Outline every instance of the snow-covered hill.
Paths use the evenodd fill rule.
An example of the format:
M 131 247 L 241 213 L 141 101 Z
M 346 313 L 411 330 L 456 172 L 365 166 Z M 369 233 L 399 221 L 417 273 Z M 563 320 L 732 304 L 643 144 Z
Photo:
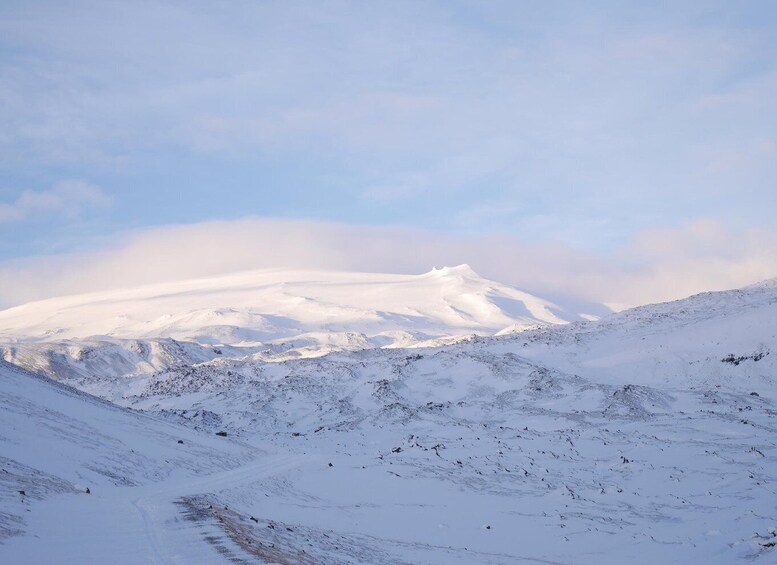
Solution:
M 261 472 L 251 484 L 230 480 L 201 489 L 166 489 L 168 501 L 177 496 L 179 513 L 160 508 L 156 545 L 161 562 L 184 562 L 175 555 L 181 522 L 200 533 L 199 543 L 235 552 L 246 561 L 304 563 L 732 563 L 740 560 L 770 563 L 777 553 L 777 284 L 769 282 L 740 290 L 703 294 L 684 300 L 634 309 L 604 318 L 492 336 L 471 336 L 388 348 L 369 343 L 316 355 L 290 354 L 290 349 L 265 350 L 158 338 L 134 342 L 135 361 L 124 366 L 113 359 L 128 352 L 129 335 L 110 346 L 99 340 L 17 342 L 4 346 L 7 360 L 37 369 L 84 390 L 187 429 L 198 437 L 211 439 L 218 430 L 276 458 L 292 457 L 296 466 L 279 473 Z M 142 359 L 168 360 L 137 370 Z

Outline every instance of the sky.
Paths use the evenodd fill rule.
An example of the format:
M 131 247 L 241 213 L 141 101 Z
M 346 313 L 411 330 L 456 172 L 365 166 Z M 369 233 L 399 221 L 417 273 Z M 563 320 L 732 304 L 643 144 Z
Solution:
M 44 2 L 4 0 L 0 5 L 0 307 L 54 295 L 252 268 L 286 266 L 421 273 L 437 265 L 467 263 L 483 274 L 539 293 L 562 293 L 621 306 L 678 298 L 694 292 L 735 287 L 777 275 L 777 4 L 770 1 L 584 2 L 400 2 L 232 2 L 154 1 Z

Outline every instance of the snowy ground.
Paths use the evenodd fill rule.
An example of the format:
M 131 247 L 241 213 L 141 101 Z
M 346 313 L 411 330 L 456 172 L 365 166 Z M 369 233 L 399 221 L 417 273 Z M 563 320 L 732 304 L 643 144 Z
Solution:
M 6 358 L 135 410 L 123 410 L 4 365 L 0 388 L 3 407 L 0 437 L 5 472 L 1 530 L 0 561 L 37 563 L 56 547 L 73 562 L 107 562 L 148 563 L 274 562 L 289 563 L 689 563 L 774 562 L 777 537 L 777 286 L 766 284 L 742 290 L 702 295 L 683 301 L 637 309 L 592 322 L 405 348 L 371 346 L 316 355 L 268 355 L 214 343 L 221 354 L 196 357 L 204 344 L 168 342 L 172 361 L 142 372 L 129 362 L 124 373 L 110 347 L 84 345 L 80 355 L 51 341 L 45 356 L 15 344 Z M 66 360 L 67 371 L 56 372 L 55 355 Z

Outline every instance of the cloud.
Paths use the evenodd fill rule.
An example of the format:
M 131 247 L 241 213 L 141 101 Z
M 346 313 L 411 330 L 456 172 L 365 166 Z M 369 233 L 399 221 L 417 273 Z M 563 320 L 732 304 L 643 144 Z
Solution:
M 645 231 L 605 256 L 584 252 L 559 244 L 528 244 L 508 235 L 464 236 L 406 228 L 359 226 L 322 222 L 250 218 L 234 221 L 216 221 L 151 229 L 128 235 L 118 245 L 100 252 L 21 259 L 0 264 L 0 302 L 7 306 L 45 297 L 184 279 L 257 268 L 280 267 L 402 273 L 424 273 L 433 267 L 469 263 L 480 275 L 517 286 L 544 296 L 562 296 L 623 307 L 684 297 L 697 292 L 733 288 L 777 276 L 777 232 L 728 228 L 711 220 L 697 221 L 681 228 Z
M 7 223 L 21 222 L 55 215 L 72 221 L 78 219 L 86 209 L 104 208 L 110 204 L 110 198 L 98 188 L 88 183 L 78 180 L 64 180 L 57 183 L 52 189 L 45 191 L 34 191 L 28 190 L 21 193 L 13 202 L 7 203 L 0 202 L 0 224 Z
M 237 3 L 229 12 L 200 3 L 171 3 L 150 0 L 139 9 L 133 3 L 11 4 L 0 11 L 0 30 L 9 46 L 0 78 L 0 161 L 15 162 L 148 167 L 149 156 L 169 151 L 226 159 L 225 169 L 261 156 L 294 158 L 296 169 L 311 173 L 307 196 L 314 196 L 325 163 L 339 170 L 338 190 L 374 205 L 436 196 L 458 204 L 461 212 L 486 187 L 521 206 L 523 218 L 549 213 L 570 225 L 595 202 L 608 202 L 612 218 L 630 217 L 618 235 L 649 225 L 655 217 L 686 221 L 689 205 L 700 215 L 714 216 L 730 210 L 733 197 L 747 191 L 774 206 L 775 156 L 756 147 L 773 143 L 777 93 L 776 44 L 768 30 L 758 32 L 759 22 L 774 22 L 773 11 L 688 3 L 658 10 L 645 4 L 611 3 L 582 7 L 571 1 L 552 8 L 513 2 L 472 4 L 402 2 L 376 6 L 356 2 L 316 3 Z M 730 213 L 752 214 L 739 205 Z
M 434 265 L 469 262 L 484 274 L 541 292 L 562 292 L 614 303 L 633 304 L 744 283 L 773 275 L 774 232 L 753 226 L 771 226 L 776 205 L 777 37 L 772 6 L 740 6 L 721 1 L 676 3 L 658 8 L 647 3 L 405 2 L 236 2 L 228 11 L 207 3 L 148 0 L 138 3 L 41 1 L 0 3 L 0 172 L 17 179 L 57 178 L 83 170 L 110 187 L 122 214 L 84 230 L 31 224 L 37 218 L 78 218 L 106 203 L 99 189 L 52 188 L 0 204 L 0 222 L 14 228 L 0 254 L 20 256 L 47 249 L 88 248 L 113 230 L 252 213 L 288 217 L 309 215 L 354 223 L 399 224 L 470 232 L 456 236 L 442 231 L 253 219 L 152 229 L 125 236 L 123 243 L 103 252 L 5 263 L 0 296 L 7 304 L 42 296 L 271 265 L 421 272 Z M 500 230 L 511 235 L 476 235 Z

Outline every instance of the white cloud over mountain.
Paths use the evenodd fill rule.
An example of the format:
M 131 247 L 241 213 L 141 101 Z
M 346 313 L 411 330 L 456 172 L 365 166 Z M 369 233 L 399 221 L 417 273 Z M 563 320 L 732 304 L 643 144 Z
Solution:
M 678 298 L 702 291 L 738 287 L 777 275 L 777 233 L 752 229 L 732 230 L 710 220 L 698 221 L 686 226 L 645 231 L 605 255 L 588 254 L 561 244 L 528 244 L 508 235 L 466 236 L 398 227 L 378 227 L 298 220 L 247 218 L 233 221 L 215 221 L 142 230 L 126 236 L 120 244 L 95 252 L 13 260 L 0 264 L 0 303 L 7 306 L 45 297 L 198 277 L 264 267 L 304 268 L 396 273 L 421 273 L 433 268 L 469 263 L 480 275 L 548 296 L 559 295 L 621 307 Z

